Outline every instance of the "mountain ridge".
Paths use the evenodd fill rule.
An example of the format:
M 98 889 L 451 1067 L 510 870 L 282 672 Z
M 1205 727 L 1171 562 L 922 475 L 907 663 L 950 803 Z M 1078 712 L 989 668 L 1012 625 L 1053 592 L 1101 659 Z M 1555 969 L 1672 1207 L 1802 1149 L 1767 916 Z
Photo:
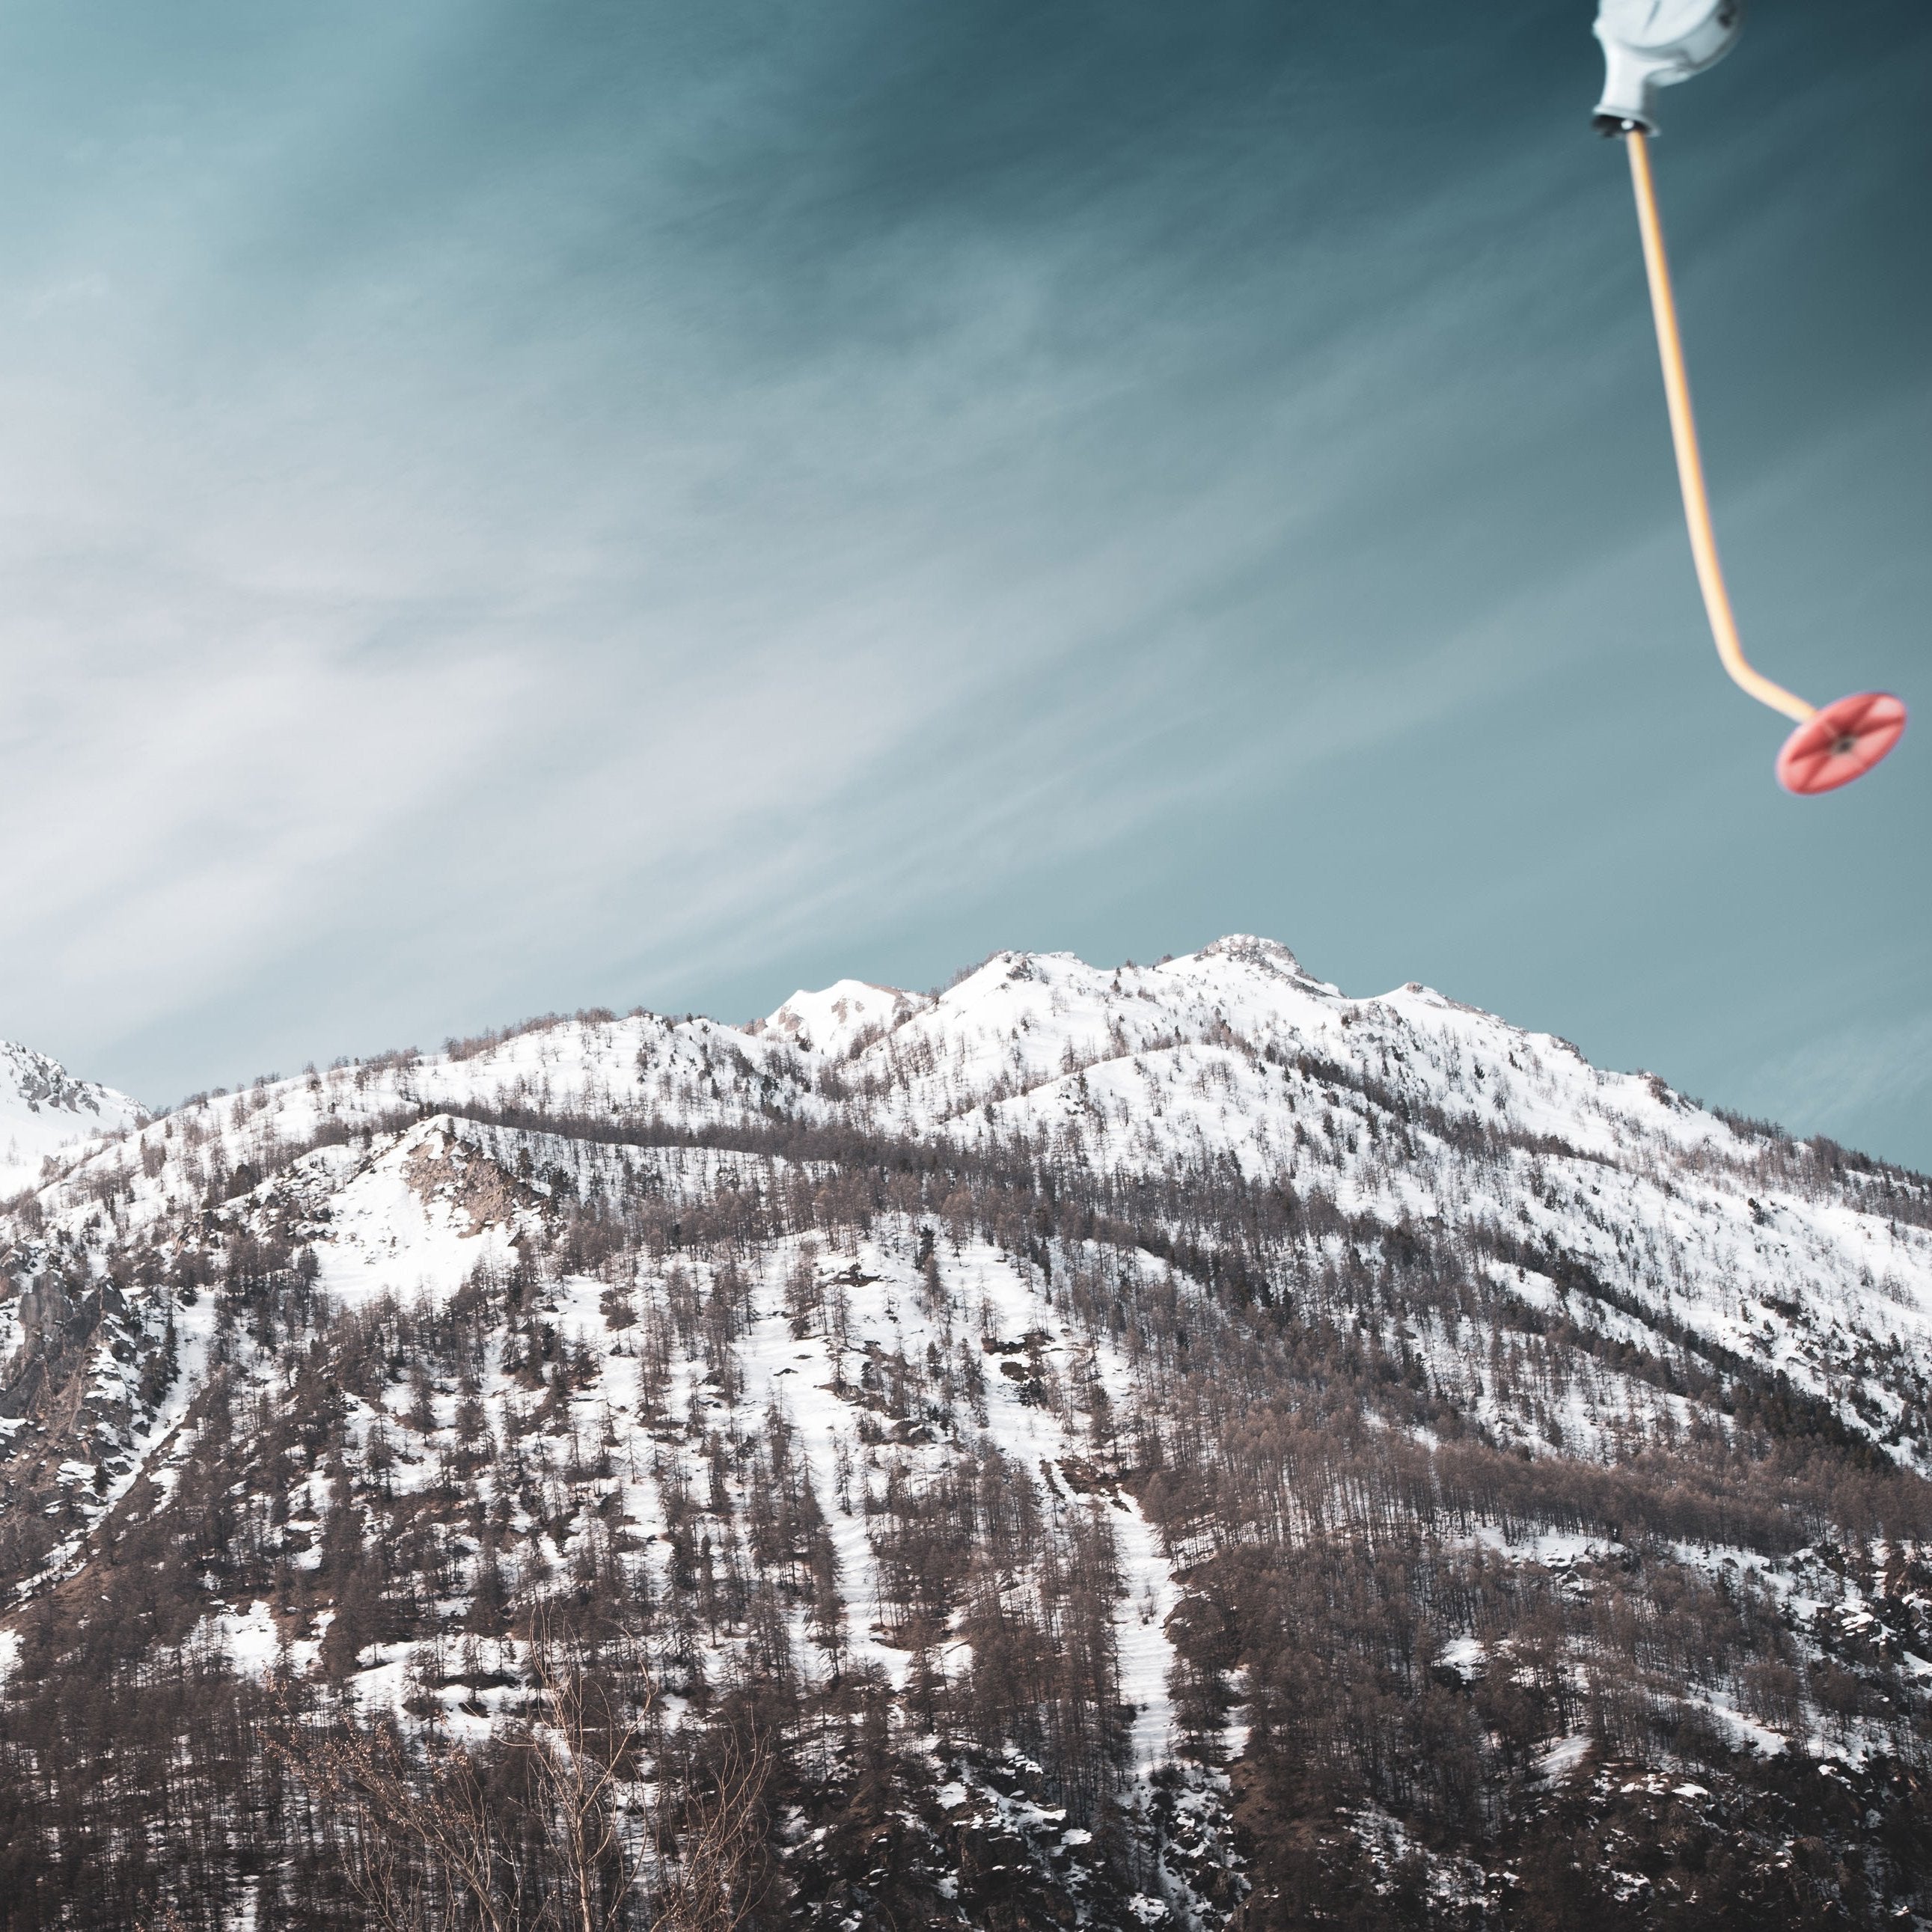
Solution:
M 170 1816 L 168 1765 L 186 1751 L 235 1846 L 280 1833 L 273 1858 L 203 1846 L 163 1888 L 194 1923 L 356 1924 L 343 1874 L 416 1887 L 394 1909 L 441 1910 L 435 1858 L 385 1834 L 449 1794 L 436 1751 L 540 1766 L 581 1681 L 640 1713 L 613 1831 L 664 1900 L 705 1857 L 728 1765 L 755 1760 L 773 1796 L 734 1855 L 760 1924 L 1229 1927 L 1366 1924 L 1710 1924 L 1699 1859 L 1732 1862 L 1732 1904 L 1765 1923 L 1891 1923 L 1929 1906 L 1932 1698 L 1932 1182 L 1695 1106 L 1654 1076 L 1597 1070 L 1574 1047 L 1412 985 L 1364 1000 L 1311 977 L 1278 943 L 1234 935 L 1149 968 L 1005 951 L 930 996 L 846 980 L 746 1025 L 596 1010 L 212 1094 L 66 1150 L 0 1227 L 0 1856 L 73 1923 L 104 1923 L 158 1878 L 121 1852 L 97 1921 L 56 1884 L 56 1844 L 124 1844 L 136 1819 Z M 152 1730 L 156 1756 L 92 1797 L 84 1760 L 59 1773 L 74 1700 L 98 1681 Z M 388 1865 L 287 1822 L 332 1790 Z M 208 1737 L 279 1737 L 274 1754 L 181 1730 L 179 1671 L 191 1658 Z M 512 1780 L 494 1828 L 545 1837 L 556 1816 Z M 606 1860 L 595 1880 L 619 1924 L 658 1911 Z M 386 1736 L 405 1754 L 380 1805 L 370 1795 Z M 532 1852 L 530 1885 L 563 1885 L 568 1858 Z M 560 1680 L 550 1644 L 562 1628 L 585 1673 Z M 1558 1818 L 1578 1862 L 1548 1856 Z

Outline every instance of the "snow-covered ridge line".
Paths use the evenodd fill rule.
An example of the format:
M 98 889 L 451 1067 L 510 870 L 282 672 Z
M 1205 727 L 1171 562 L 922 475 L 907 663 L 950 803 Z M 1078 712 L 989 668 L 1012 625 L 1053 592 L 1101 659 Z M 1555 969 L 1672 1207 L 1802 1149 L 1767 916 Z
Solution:
M 1550 1319 L 1574 1283 L 1590 1304 L 1582 1328 L 1688 1338 L 1766 1368 L 1910 1460 L 1932 1453 L 1932 1426 L 1911 1390 L 1932 1368 L 1932 1183 L 1831 1149 L 1762 1136 L 1692 1105 L 1651 1076 L 1599 1072 L 1574 1048 L 1414 986 L 1359 1000 L 1308 976 L 1285 946 L 1240 935 L 1158 965 L 1095 968 L 1067 954 L 998 953 L 936 996 L 844 980 L 748 1026 L 598 1011 L 507 1029 L 431 1054 L 397 1054 L 194 1100 L 170 1115 L 73 1147 L 18 1220 L 17 1277 L 33 1278 L 39 1240 L 136 1235 L 168 1244 L 185 1220 L 269 1198 L 275 1178 L 304 1167 L 308 1192 L 347 1186 L 371 1163 L 394 1169 L 374 1226 L 413 1198 L 395 1144 L 429 1120 L 490 1163 L 495 1143 L 465 1124 L 554 1140 L 538 1165 L 571 1170 L 573 1190 L 648 1165 L 653 1141 L 736 1144 L 756 1163 L 784 1146 L 808 1154 L 815 1130 L 915 1142 L 1125 1181 L 1226 1172 L 1248 1186 L 1280 1186 L 1402 1242 L 1406 1230 L 1454 1231 L 1472 1252 L 1509 1257 L 1525 1302 Z M 325 1255 L 346 1238 L 317 1232 Z

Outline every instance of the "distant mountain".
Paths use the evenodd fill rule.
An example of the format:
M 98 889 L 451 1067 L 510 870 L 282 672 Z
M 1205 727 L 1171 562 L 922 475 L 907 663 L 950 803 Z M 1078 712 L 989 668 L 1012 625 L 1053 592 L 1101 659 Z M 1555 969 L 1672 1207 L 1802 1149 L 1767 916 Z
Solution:
M 38 1180 L 44 1159 L 69 1142 L 133 1126 L 146 1117 L 143 1109 L 126 1096 L 94 1082 L 76 1079 L 58 1062 L 16 1042 L 0 1041 L 0 1198 Z
M 1416 986 L 1360 1000 L 1310 977 L 1283 946 L 1240 936 L 1152 967 L 1003 952 L 934 994 L 843 981 L 746 1026 L 593 1012 L 204 1097 L 152 1122 L 96 1089 L 97 1123 L 0 1226 L 0 1928 L 182 1924 L 1157 1928 L 1901 1925 L 1932 1911 L 1932 1181 L 1729 1116 Z

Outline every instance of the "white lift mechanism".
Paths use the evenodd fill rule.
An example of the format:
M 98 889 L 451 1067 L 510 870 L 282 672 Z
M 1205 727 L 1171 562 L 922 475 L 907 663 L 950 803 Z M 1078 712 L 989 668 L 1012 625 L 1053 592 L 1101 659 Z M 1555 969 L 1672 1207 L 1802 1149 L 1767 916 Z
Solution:
M 1604 94 L 1596 110 L 1596 124 L 1606 134 L 1658 131 L 1654 110 L 1654 92 L 1659 87 L 1678 83 L 1707 69 L 1731 49 L 1742 28 L 1742 0 L 1601 0 L 1594 30 L 1604 50 L 1607 71 Z

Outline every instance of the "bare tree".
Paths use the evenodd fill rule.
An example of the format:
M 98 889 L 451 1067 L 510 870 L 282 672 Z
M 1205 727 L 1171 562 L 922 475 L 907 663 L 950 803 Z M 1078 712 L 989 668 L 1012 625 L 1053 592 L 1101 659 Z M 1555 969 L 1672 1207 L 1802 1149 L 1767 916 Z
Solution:
M 760 1814 L 771 1768 L 770 1752 L 764 1736 L 754 1727 L 744 1736 L 728 1730 L 706 1792 L 690 1796 L 676 1829 L 664 1834 L 674 1858 L 660 1877 L 652 1932 L 738 1932 L 763 1900 L 758 1850 L 762 1835 Z
M 284 1692 L 283 1725 L 269 1748 L 331 1814 L 331 1828 L 339 1834 L 345 1874 L 358 1899 L 383 1932 L 424 1932 L 452 1918 L 488 1932 L 520 1932 L 542 1922 L 528 1920 L 520 1907 L 529 1886 L 521 1847 L 504 1832 L 472 1755 L 461 1747 L 434 1737 L 425 1741 L 422 1763 L 414 1763 L 392 1725 L 362 1723 L 351 1715 L 327 1730 L 293 1715 Z
M 643 1729 L 655 1699 L 655 1684 L 640 1660 L 633 1660 L 620 1680 L 638 1688 L 628 1700 L 614 1694 L 609 1675 L 590 1670 L 581 1640 L 555 1636 L 547 1617 L 540 1611 L 532 1617 L 530 1666 L 543 1700 L 543 1721 L 517 1742 L 530 1757 L 536 1825 L 563 1876 L 571 1932 L 616 1932 L 643 1892 L 644 1817 L 628 1827 L 622 1788 L 636 1780 Z
M 478 1755 L 432 1732 L 413 1757 L 393 1726 L 346 1717 L 327 1728 L 296 1716 L 284 1686 L 277 1754 L 331 1814 L 350 1883 L 373 1924 L 386 1932 L 432 1932 L 456 1922 L 486 1932 L 616 1932 L 644 1923 L 668 1932 L 736 1932 L 758 1900 L 752 1874 L 770 1758 L 762 1738 L 729 1738 L 706 1790 L 662 1830 L 630 1792 L 640 1783 L 642 1738 L 656 1694 L 650 1671 L 634 1658 L 614 1673 L 593 1669 L 584 1640 L 556 1632 L 541 1611 L 532 1617 L 528 1657 L 538 1710 L 502 1739 L 503 1768 L 516 1774 L 491 1783 Z M 662 1876 L 653 1901 L 646 1864 L 656 1842 Z

